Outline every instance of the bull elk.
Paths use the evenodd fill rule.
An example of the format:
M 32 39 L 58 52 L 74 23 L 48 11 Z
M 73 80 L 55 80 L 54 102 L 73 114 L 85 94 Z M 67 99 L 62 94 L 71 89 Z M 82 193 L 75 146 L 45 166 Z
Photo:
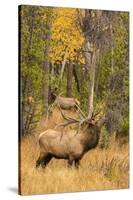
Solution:
M 100 124 L 95 122 L 94 115 L 91 119 L 85 118 L 81 120 L 75 119 L 64 115 L 66 122 L 65 122 L 59 125 L 64 126 L 66 126 L 73 123 L 77 123 L 81 128 L 82 126 L 82 132 L 78 130 L 74 131 L 74 130 L 62 135 L 62 131 L 57 131 L 53 129 L 49 129 L 40 134 L 39 138 L 40 154 L 38 159 L 36 162 L 36 168 L 40 165 L 45 168 L 52 158 L 63 159 L 67 159 L 68 161 L 68 165 L 71 166 L 74 164 L 76 168 L 77 167 L 79 166 L 79 163 L 85 153 L 89 151 L 91 149 L 96 147 L 98 143 L 99 139 L 99 135 L 101 127 L 100 122 Z

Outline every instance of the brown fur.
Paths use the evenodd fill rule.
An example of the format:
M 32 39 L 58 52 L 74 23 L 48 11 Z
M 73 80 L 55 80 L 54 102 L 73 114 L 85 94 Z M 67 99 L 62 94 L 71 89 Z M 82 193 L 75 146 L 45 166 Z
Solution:
M 70 110 L 68 109 L 74 108 L 77 106 L 75 105 L 80 105 L 80 103 L 77 99 L 73 98 L 65 97 L 57 96 L 55 100 L 55 105 L 59 106 L 63 109 Z
M 40 134 L 39 138 L 40 154 L 40 155 L 36 163 L 36 167 L 40 166 L 45 167 L 52 158 L 52 157 L 66 159 L 68 160 L 68 164 L 71 165 L 74 163 L 76 167 L 78 167 L 80 159 L 82 158 L 85 153 L 91 149 L 96 147 L 98 143 L 99 139 L 99 134 L 100 130 L 99 129 L 96 125 L 90 124 L 91 125 L 87 125 L 84 129 L 83 132 L 76 134 L 76 131 L 70 131 L 62 135 L 62 132 L 53 130 L 54 129 L 49 129 L 44 132 Z

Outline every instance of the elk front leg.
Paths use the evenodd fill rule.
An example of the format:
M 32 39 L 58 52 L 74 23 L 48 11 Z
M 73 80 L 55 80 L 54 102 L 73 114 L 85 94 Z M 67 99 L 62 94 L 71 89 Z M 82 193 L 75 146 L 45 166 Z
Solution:
M 43 160 L 41 163 L 42 168 L 45 168 L 52 158 L 52 155 L 48 154 Z
M 38 159 L 37 158 L 36 164 L 36 168 L 39 167 L 46 157 L 47 157 L 48 153 L 45 153 L 41 152 Z

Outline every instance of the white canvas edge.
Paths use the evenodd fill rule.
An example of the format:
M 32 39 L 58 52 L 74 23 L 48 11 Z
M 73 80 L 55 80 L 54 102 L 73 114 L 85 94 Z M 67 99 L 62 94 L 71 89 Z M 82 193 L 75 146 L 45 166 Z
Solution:
M 23 197 L 26 199 L 52 199 L 57 200 L 64 199 L 92 199 L 90 198 L 97 199 L 102 198 L 103 200 L 107 198 L 110 199 L 132 199 L 133 193 L 133 161 L 132 157 L 133 153 L 133 133 L 132 135 L 133 130 L 132 126 L 133 118 L 132 112 L 133 108 L 132 100 L 133 86 L 133 45 L 133 41 L 132 37 L 133 31 L 133 12 L 132 1 L 126 0 L 117 1 L 111 0 L 81 0 L 74 1 L 66 0 L 55 0 L 35 1 L 20 1 L 14 0 L 13 2 L 5 0 L 1 2 L 0 11 L 0 53 L 1 57 L 0 62 L 0 89 L 1 93 L 0 102 L 0 120 L 1 124 L 0 133 L 1 137 L 0 142 L 0 156 L 1 160 L 0 165 L 0 198 L 3 199 L 15 199 L 13 200 L 24 198 L 21 196 L 17 195 L 18 165 L 18 157 L 17 159 L 18 151 L 18 124 L 17 120 L 18 116 L 18 110 L 17 106 L 18 102 L 18 60 L 17 62 L 18 54 L 18 17 L 17 15 L 18 5 L 22 4 L 41 5 L 67 7 L 93 8 L 95 9 L 118 10 L 130 11 L 130 30 L 131 28 L 130 37 L 130 155 L 131 163 L 130 167 L 131 171 L 130 178 L 130 189 L 122 190 L 118 190 L 98 191 L 94 192 L 72 193 L 62 194 L 42 195 L 38 195 Z

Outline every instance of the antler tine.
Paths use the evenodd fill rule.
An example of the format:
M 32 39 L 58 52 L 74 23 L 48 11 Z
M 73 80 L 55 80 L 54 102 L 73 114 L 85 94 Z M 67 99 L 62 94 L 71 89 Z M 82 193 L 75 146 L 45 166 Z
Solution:
M 64 127 L 70 124 L 76 123 L 80 123 L 77 121 L 78 122 L 74 121 L 68 121 L 64 123 L 62 123 L 56 126 L 57 127 L 61 126 Z
M 85 118 L 81 120 L 78 126 L 78 128 L 75 135 L 77 135 L 79 133 L 81 126 L 84 122 L 88 120 L 88 118 Z
M 85 114 L 83 112 L 77 104 L 76 103 L 76 108 L 77 106 L 78 110 L 84 119 L 85 118 L 86 118 Z
M 64 127 L 70 124 L 79 123 L 82 121 L 71 117 L 69 117 L 65 115 L 60 107 L 59 105 L 59 107 L 62 117 L 67 121 L 65 122 L 60 124 L 55 127 L 56 128 L 60 126 Z
M 94 116 L 93 114 L 94 119 L 101 111 L 98 111 Z
M 72 120 L 72 123 L 76 122 L 80 122 L 80 120 L 70 117 L 65 115 L 60 107 L 59 106 L 61 114 L 64 119 L 71 122 Z
M 89 121 L 90 120 L 95 119 L 95 118 L 100 112 L 99 110 L 98 112 L 94 114 L 94 112 L 92 112 L 92 115 L 87 117 Z

